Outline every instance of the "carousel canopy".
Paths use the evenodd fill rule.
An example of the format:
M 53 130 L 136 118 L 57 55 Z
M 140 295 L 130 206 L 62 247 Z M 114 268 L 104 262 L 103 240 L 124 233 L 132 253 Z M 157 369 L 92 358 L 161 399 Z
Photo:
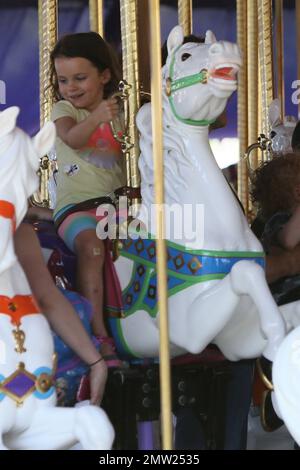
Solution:
M 0 105 L 0 111 L 8 106 L 16 105 L 22 108 L 18 124 L 31 134 L 35 133 L 39 127 L 39 66 L 38 21 L 37 0 L 0 0 L 0 13 L 0 82 L 1 86 Z M 217 32 L 217 38 L 236 42 L 236 21 L 235 0 L 193 0 L 193 8 L 194 33 L 203 35 L 208 28 Z M 285 37 L 284 45 L 285 59 L 285 78 L 286 114 L 297 116 L 297 106 L 292 103 L 292 94 L 296 91 L 292 88 L 292 84 L 296 78 L 296 46 L 295 1 L 284 1 L 284 30 L 289 32 Z M 88 0 L 59 0 L 59 35 L 70 32 L 89 31 Z M 113 43 L 120 51 L 120 33 L 119 0 L 105 0 L 105 31 L 107 39 Z M 177 0 L 166 0 L 161 2 L 162 40 L 166 39 L 168 33 L 178 21 L 177 10 Z M 215 137 L 236 136 L 236 94 L 229 103 L 227 108 L 228 120 L 226 128 L 215 131 Z

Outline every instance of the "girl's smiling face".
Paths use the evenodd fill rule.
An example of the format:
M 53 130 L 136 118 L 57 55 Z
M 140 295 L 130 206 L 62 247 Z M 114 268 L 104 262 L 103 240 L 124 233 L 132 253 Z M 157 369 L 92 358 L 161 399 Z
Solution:
M 74 107 L 86 109 L 91 112 L 98 106 L 103 99 L 104 86 L 108 83 L 111 77 L 110 69 L 105 69 L 102 73 L 87 59 L 80 57 L 68 58 L 70 57 L 59 57 L 54 60 L 60 94 L 62 98 L 70 102 Z

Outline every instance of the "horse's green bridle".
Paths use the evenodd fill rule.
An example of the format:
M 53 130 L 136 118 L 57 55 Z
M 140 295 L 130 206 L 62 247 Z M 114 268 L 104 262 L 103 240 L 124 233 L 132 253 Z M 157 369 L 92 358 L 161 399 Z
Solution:
M 175 55 L 181 46 L 180 44 L 175 50 L 172 55 L 170 67 L 170 72 L 169 76 L 166 80 L 166 93 L 169 99 L 170 105 L 173 113 L 178 120 L 184 123 L 189 125 L 200 126 L 207 126 L 216 121 L 214 120 L 200 120 L 186 119 L 178 115 L 178 114 L 175 108 L 172 94 L 177 91 L 183 88 L 189 87 L 195 84 L 199 83 L 206 84 L 207 82 L 208 73 L 207 69 L 203 69 L 198 73 L 191 75 L 186 76 L 177 80 L 173 80 L 174 67 L 175 61 Z

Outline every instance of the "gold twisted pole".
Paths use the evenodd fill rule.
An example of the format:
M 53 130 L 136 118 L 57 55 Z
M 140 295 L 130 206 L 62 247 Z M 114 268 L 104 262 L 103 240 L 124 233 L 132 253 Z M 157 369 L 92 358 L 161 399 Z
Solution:
M 50 119 L 51 111 L 53 103 L 53 97 L 49 91 L 50 79 L 50 52 L 53 48 L 57 39 L 57 0 L 38 0 L 39 22 L 39 61 L 40 81 L 40 125 L 42 126 L 46 121 Z
M 268 111 L 269 106 L 273 99 L 273 65 L 272 58 L 273 54 L 272 39 L 272 0 L 258 0 L 258 14 L 259 36 L 259 63 L 262 87 L 261 107 L 262 117 L 262 131 L 267 137 L 269 134 Z
M 192 14 L 193 6 L 193 0 L 178 0 L 178 18 L 180 26 L 182 26 L 183 30 L 184 36 L 190 35 L 192 33 L 193 29 L 193 18 Z
M 143 96 L 143 94 L 148 97 L 150 94 L 150 62 L 149 58 L 150 54 L 150 32 L 149 15 L 148 0 L 138 0 L 137 4 L 138 10 L 138 46 L 139 68 L 139 72 L 141 95 L 141 101 Z
M 90 27 L 91 31 L 94 31 L 98 33 L 103 37 L 104 37 L 104 28 L 103 7 L 103 0 L 89 0 L 89 15 Z
M 258 46 L 257 37 L 258 33 L 257 14 L 257 0 L 251 0 L 247 2 L 247 41 L 248 45 L 247 72 L 248 78 L 247 82 L 248 102 L 248 145 L 250 145 L 257 140 L 258 132 L 258 111 L 257 107 L 258 99 Z M 257 151 L 255 150 L 252 158 L 251 167 L 257 168 Z
M 140 187 L 140 178 L 138 168 L 139 145 L 138 144 L 138 132 L 135 123 L 135 116 L 140 106 L 139 83 L 138 58 L 137 45 L 137 7 L 136 0 L 120 0 L 121 31 L 122 39 L 123 77 L 130 87 L 129 100 L 129 139 L 131 146 L 126 153 L 127 185 L 136 188 Z
M 151 43 L 151 78 L 152 112 L 153 151 L 155 182 L 155 201 L 157 210 L 156 215 L 157 235 L 156 244 L 157 260 L 158 282 L 158 298 L 160 342 L 160 378 L 162 429 L 163 449 L 168 450 L 172 449 L 171 395 L 170 378 L 170 367 L 168 315 L 168 299 L 167 276 L 166 268 L 167 262 L 167 257 L 165 239 L 165 221 L 163 208 L 164 198 L 163 153 L 162 114 L 162 92 L 161 69 L 161 53 L 160 18 L 159 0 L 149 0 Z
M 237 40 L 243 56 L 243 63 L 239 73 L 238 86 L 238 127 L 239 149 L 240 160 L 238 166 L 238 195 L 245 209 L 246 215 L 248 215 L 248 172 L 246 163 L 243 157 L 248 146 L 248 110 L 247 87 L 247 27 L 246 29 L 247 22 L 246 20 L 247 16 L 247 0 L 236 0 L 237 18 Z
M 50 120 L 50 118 L 53 102 L 53 96 L 50 87 L 50 52 L 53 48 L 57 39 L 57 0 L 38 0 L 38 7 L 39 29 L 39 65 L 40 87 L 40 126 L 43 126 L 46 121 Z M 51 172 L 51 162 L 46 154 L 41 160 L 39 169 L 40 183 L 39 191 L 32 196 L 31 200 L 33 204 L 45 207 L 49 207 L 50 203 L 50 199 L 48 187 L 48 183 Z
M 281 119 L 283 120 L 285 113 L 285 101 L 284 78 L 284 56 L 283 37 L 284 39 L 283 30 L 283 0 L 275 0 L 275 13 L 276 35 L 276 49 L 277 81 L 277 96 L 279 99 L 280 105 Z

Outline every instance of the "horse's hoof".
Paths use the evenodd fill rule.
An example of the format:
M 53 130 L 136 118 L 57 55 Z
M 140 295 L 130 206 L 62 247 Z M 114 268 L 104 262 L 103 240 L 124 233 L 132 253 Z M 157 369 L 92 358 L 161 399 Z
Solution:
M 259 357 L 256 362 L 258 372 L 261 379 L 263 383 L 268 390 L 273 391 L 272 374 L 272 362 L 263 356 Z
M 271 432 L 276 430 L 281 427 L 284 423 L 277 415 L 275 411 L 272 403 L 271 394 L 271 390 L 266 390 L 263 395 L 263 400 L 261 406 L 261 422 L 263 429 L 267 432 Z

